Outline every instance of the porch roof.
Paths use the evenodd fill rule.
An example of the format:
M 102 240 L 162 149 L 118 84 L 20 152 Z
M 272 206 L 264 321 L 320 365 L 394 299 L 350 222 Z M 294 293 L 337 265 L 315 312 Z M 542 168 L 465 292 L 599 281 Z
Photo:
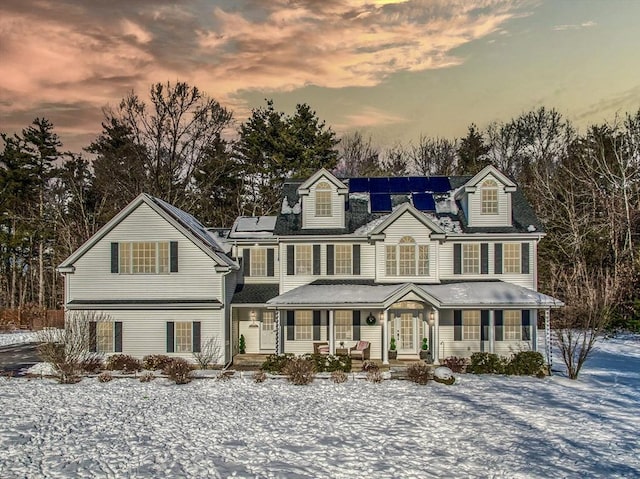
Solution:
M 361 282 L 341 281 L 330 282 L 325 280 L 301 286 L 266 301 L 269 306 L 285 309 L 289 307 L 334 308 L 338 309 L 358 306 L 386 308 L 399 301 L 406 299 L 425 301 L 440 309 L 464 308 L 521 308 L 538 309 L 563 306 L 562 302 L 549 296 L 524 287 L 500 281 L 472 281 L 442 284 L 415 284 L 411 283 L 391 284 L 376 284 L 366 280 Z

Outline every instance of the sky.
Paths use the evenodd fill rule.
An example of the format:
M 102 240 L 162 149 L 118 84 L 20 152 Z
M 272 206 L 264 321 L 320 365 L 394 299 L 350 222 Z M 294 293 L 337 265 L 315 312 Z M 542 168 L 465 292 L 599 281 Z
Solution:
M 339 135 L 359 130 L 381 147 L 415 142 L 421 135 L 452 138 L 463 136 L 472 122 L 483 128 L 492 122 L 503 122 L 540 106 L 556 109 L 581 129 L 640 109 L 640 1 L 622 0 L 592 1 L 477 0 L 187 0 L 180 2 L 141 0 L 1 0 L 0 5 L 0 132 L 13 133 L 27 127 L 36 116 L 49 118 L 67 150 L 79 152 L 100 134 L 104 107 L 114 106 L 131 91 L 146 99 L 152 83 L 184 81 L 194 85 L 233 111 L 238 125 L 268 99 L 273 99 L 277 110 L 292 113 L 297 103 L 307 103 Z

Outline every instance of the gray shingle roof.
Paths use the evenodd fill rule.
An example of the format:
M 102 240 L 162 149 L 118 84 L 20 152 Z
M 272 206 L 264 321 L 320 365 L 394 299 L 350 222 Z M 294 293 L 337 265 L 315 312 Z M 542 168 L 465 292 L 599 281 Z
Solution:
M 234 293 L 232 300 L 232 304 L 262 304 L 279 295 L 279 285 L 271 283 L 269 284 L 238 284 Z

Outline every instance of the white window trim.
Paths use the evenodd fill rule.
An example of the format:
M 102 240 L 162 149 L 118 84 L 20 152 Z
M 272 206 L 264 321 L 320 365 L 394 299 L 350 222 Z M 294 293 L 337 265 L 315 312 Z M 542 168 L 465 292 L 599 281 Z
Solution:
M 522 247 L 520 243 L 503 243 L 502 250 L 502 272 L 508 274 L 521 274 L 522 270 Z M 515 261 L 514 266 L 516 267 L 511 270 L 507 267 L 507 246 L 513 247 L 517 254 L 517 258 L 514 257 Z
M 480 190 L 480 200 L 481 204 L 480 207 L 480 211 L 481 215 L 494 216 L 499 215 L 499 189 L 498 184 L 495 180 L 487 179 L 482 184 Z M 485 193 L 490 193 L 493 197 L 495 194 L 495 199 L 485 199 Z M 491 206 L 491 208 L 484 208 L 487 206 Z
M 353 244 L 335 244 L 334 247 L 334 275 L 353 275 Z M 349 266 L 348 269 L 339 270 L 338 265 L 338 249 L 342 249 L 347 252 Z
M 481 341 L 481 314 L 480 310 L 462 310 L 462 341 Z M 474 324 L 469 324 L 472 319 Z
M 313 275 L 313 245 L 295 245 L 294 270 L 295 275 L 302 276 L 308 276 Z M 301 267 L 302 263 L 302 255 L 300 254 L 303 249 L 309 251 L 308 262 L 309 267 L 304 269 L 308 269 L 308 272 L 303 272 Z M 306 257 L 305 260 L 306 263 Z
M 480 243 L 462 243 L 460 248 L 461 254 L 461 273 L 466 274 L 473 275 L 481 273 L 481 255 L 482 257 L 481 247 Z M 465 253 L 465 247 L 472 247 L 477 248 L 477 261 L 475 264 L 477 271 L 467 271 L 466 268 L 465 259 L 467 255 Z
M 297 341 L 313 341 L 313 312 L 310 310 L 296 310 L 294 318 L 294 339 Z M 302 324 L 303 320 L 305 324 Z
M 324 217 L 329 218 L 333 216 L 332 199 L 332 189 L 328 182 L 322 182 L 318 183 L 315 189 L 315 217 Z M 321 202 L 319 201 L 320 197 L 319 193 L 322 193 L 323 201 Z
M 385 244 L 385 275 L 395 277 L 415 277 L 430 276 L 430 248 L 429 244 L 418 244 L 413 237 L 405 236 L 396 244 Z M 410 247 L 413 246 L 414 272 L 413 274 L 400 274 L 401 266 L 400 255 L 401 247 Z M 422 248 L 426 253 L 426 274 L 421 272 L 420 252 Z M 389 269 L 389 252 L 392 252 L 393 256 L 393 261 L 395 268 L 395 272 L 390 274 Z M 406 238 L 411 238 L 412 242 L 403 242 L 401 241 Z
M 521 310 L 504 310 L 503 315 L 503 341 L 520 341 L 522 338 L 522 314 Z M 511 324 L 507 325 L 508 319 Z
M 193 352 L 193 322 L 189 321 L 175 321 L 174 324 L 174 353 L 189 353 Z M 188 330 L 188 346 L 184 349 L 184 342 L 179 341 L 179 330 L 181 329 L 185 330 L 183 332 Z M 188 325 L 188 328 L 184 327 Z
M 334 322 L 335 334 L 335 339 L 338 341 L 353 341 L 353 311 L 349 310 L 336 310 L 334 314 L 335 314 Z M 339 322 L 343 322 L 347 324 L 340 325 Z
M 95 337 L 96 352 L 101 353 L 111 353 L 115 352 L 115 324 L 111 321 L 97 321 L 96 324 L 96 339 Z M 109 337 L 109 341 L 108 347 L 103 347 L 103 343 L 101 342 L 101 338 L 105 338 Z M 99 331 L 103 328 L 107 329 L 107 324 L 109 327 L 109 331 Z
M 131 241 L 127 242 L 118 242 L 118 270 L 119 274 L 133 275 L 156 274 L 169 274 L 171 261 L 170 242 L 168 241 Z M 155 271 L 134 271 L 133 257 L 134 245 L 140 245 L 142 244 L 151 244 L 155 245 Z M 166 265 L 163 265 L 165 270 L 161 272 L 161 245 L 166 247 Z
M 268 270 L 267 263 L 268 263 L 267 256 L 267 248 L 256 247 L 252 247 L 250 250 L 250 277 L 267 277 L 268 273 L 267 268 Z M 259 253 L 263 255 L 259 262 L 257 259 L 257 256 Z M 262 262 L 260 272 L 255 267 Z

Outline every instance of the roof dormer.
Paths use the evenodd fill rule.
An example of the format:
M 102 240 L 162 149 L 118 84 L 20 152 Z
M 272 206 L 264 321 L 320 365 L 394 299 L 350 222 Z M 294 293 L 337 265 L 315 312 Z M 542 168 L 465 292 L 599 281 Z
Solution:
M 345 204 L 348 192 L 347 186 L 326 169 L 321 169 L 304 182 L 297 190 L 302 202 L 302 227 L 306 229 L 325 228 L 345 228 Z
M 460 200 L 469 227 L 491 227 L 512 226 L 512 206 L 511 193 L 517 190 L 515 183 L 493 166 L 489 165 L 464 184 L 456 194 L 456 199 Z

